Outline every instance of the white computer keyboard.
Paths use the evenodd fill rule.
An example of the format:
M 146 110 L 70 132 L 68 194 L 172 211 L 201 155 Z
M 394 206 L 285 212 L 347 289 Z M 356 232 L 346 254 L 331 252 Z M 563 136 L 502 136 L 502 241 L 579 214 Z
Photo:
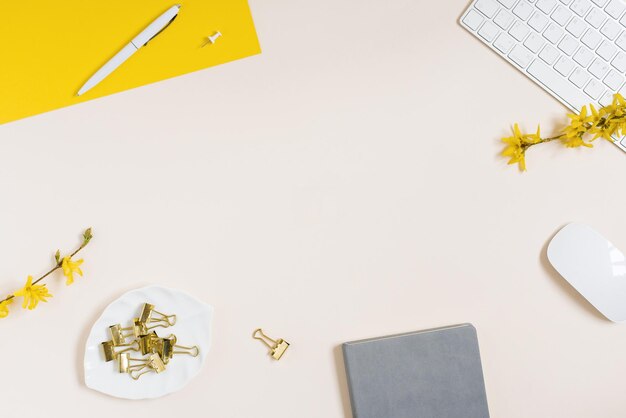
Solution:
M 590 103 L 609 104 L 615 91 L 620 92 L 626 97 L 626 4 L 621 0 L 474 0 L 460 19 L 460 23 L 469 31 L 572 110 L 578 111 L 584 105 Z M 626 152 L 626 137 L 615 140 L 617 145 Z

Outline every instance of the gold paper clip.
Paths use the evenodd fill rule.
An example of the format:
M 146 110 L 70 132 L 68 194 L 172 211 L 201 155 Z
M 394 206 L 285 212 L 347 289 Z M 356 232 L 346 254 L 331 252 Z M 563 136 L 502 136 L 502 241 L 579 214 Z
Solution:
M 139 319 L 142 323 L 147 325 L 152 323 L 163 324 L 163 323 L 167 325 L 161 325 L 165 327 L 173 326 L 176 322 L 176 315 L 167 315 L 160 312 L 156 311 L 154 305 L 148 303 L 144 303 L 141 314 Z M 154 313 L 159 317 L 153 318 Z
M 253 334 L 253 338 L 257 339 L 263 342 L 270 350 L 270 356 L 276 360 L 280 359 L 288 348 L 290 344 L 283 339 L 279 339 L 275 340 L 269 337 L 260 329 L 255 330 Z M 257 336 L 259 333 L 261 337 Z
M 154 371 L 158 373 L 164 372 L 166 368 L 161 358 L 157 353 L 153 353 L 146 359 L 132 359 L 132 360 L 141 362 L 140 364 L 130 365 L 130 357 L 128 365 L 126 369 L 130 376 L 135 380 L 137 380 L 144 374 Z
M 172 357 L 176 354 L 184 354 L 189 355 L 196 358 L 199 354 L 199 346 L 191 346 L 191 347 L 179 345 L 177 343 L 177 337 L 174 335 L 170 335 L 169 337 L 161 339 L 160 346 L 157 346 L 157 351 L 161 356 L 166 365 Z
M 101 342 L 103 349 L 106 363 L 107 362 L 111 361 L 117 358 L 119 354 L 130 351 L 139 351 L 139 343 L 136 341 L 131 342 L 133 343 L 116 345 L 111 341 Z M 127 347 L 123 349 L 116 351 L 116 349 L 121 347 Z

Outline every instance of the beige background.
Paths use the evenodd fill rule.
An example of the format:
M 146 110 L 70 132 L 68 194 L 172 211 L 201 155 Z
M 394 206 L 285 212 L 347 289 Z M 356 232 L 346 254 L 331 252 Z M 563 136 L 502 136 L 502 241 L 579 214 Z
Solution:
M 551 269 L 544 258 L 546 241 L 565 223 L 576 220 L 591 224 L 621 248 L 626 250 L 625 154 L 606 142 L 591 150 L 567 150 L 552 144 L 530 151 L 527 175 L 503 164 L 498 140 L 515 120 L 530 130 L 540 121 L 547 133 L 563 124 L 566 109 L 463 30 L 456 21 L 469 1 L 253 0 L 251 4 L 263 50 L 262 55 L 0 127 L 0 226 L 1 292 L 20 287 L 28 274 L 42 273 L 56 248 L 72 249 L 84 227 L 94 226 L 94 243 L 84 252 L 86 277 L 67 289 L 58 276 L 48 282 L 55 298 L 34 312 L 17 310 L 0 325 L 0 397 L 3 416 L 88 416 L 331 417 L 351 417 L 339 346 L 344 341 L 471 321 L 478 329 L 490 408 L 493 417 L 623 417 L 626 406 L 624 394 L 626 328 L 603 319 Z M 88 330 L 103 308 L 126 290 L 152 283 L 163 284 L 190 292 L 215 306 L 214 344 L 202 373 L 185 390 L 159 400 L 138 402 L 117 400 L 86 389 L 82 377 L 83 347 Z M 281 362 L 271 362 L 261 344 L 251 339 L 251 331 L 260 326 L 293 344 Z

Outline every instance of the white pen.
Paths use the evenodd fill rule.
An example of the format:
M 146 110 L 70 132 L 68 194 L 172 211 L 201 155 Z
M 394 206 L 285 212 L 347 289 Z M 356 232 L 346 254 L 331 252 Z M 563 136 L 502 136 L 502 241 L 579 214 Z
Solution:
M 136 52 L 140 48 L 144 46 L 153 38 L 166 28 L 177 16 L 181 7 L 179 4 L 173 6 L 155 20 L 105 64 L 81 87 L 77 94 L 79 96 L 88 91 L 99 83 L 116 69 Z

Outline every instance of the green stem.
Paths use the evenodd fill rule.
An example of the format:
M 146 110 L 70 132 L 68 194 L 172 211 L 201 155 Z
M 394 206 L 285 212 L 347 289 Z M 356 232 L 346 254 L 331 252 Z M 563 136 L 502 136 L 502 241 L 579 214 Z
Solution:
M 566 135 L 564 134 L 562 134 L 560 135 L 548 138 L 542 139 L 542 142 L 549 142 L 555 140 L 560 139 Z
M 560 139 L 566 135 L 562 134 L 557 136 L 546 138 L 540 138 L 540 142 L 533 143 L 529 144 L 525 144 L 525 143 L 521 145 L 524 152 L 530 148 L 530 147 L 548 142 L 554 141 L 555 140 Z

